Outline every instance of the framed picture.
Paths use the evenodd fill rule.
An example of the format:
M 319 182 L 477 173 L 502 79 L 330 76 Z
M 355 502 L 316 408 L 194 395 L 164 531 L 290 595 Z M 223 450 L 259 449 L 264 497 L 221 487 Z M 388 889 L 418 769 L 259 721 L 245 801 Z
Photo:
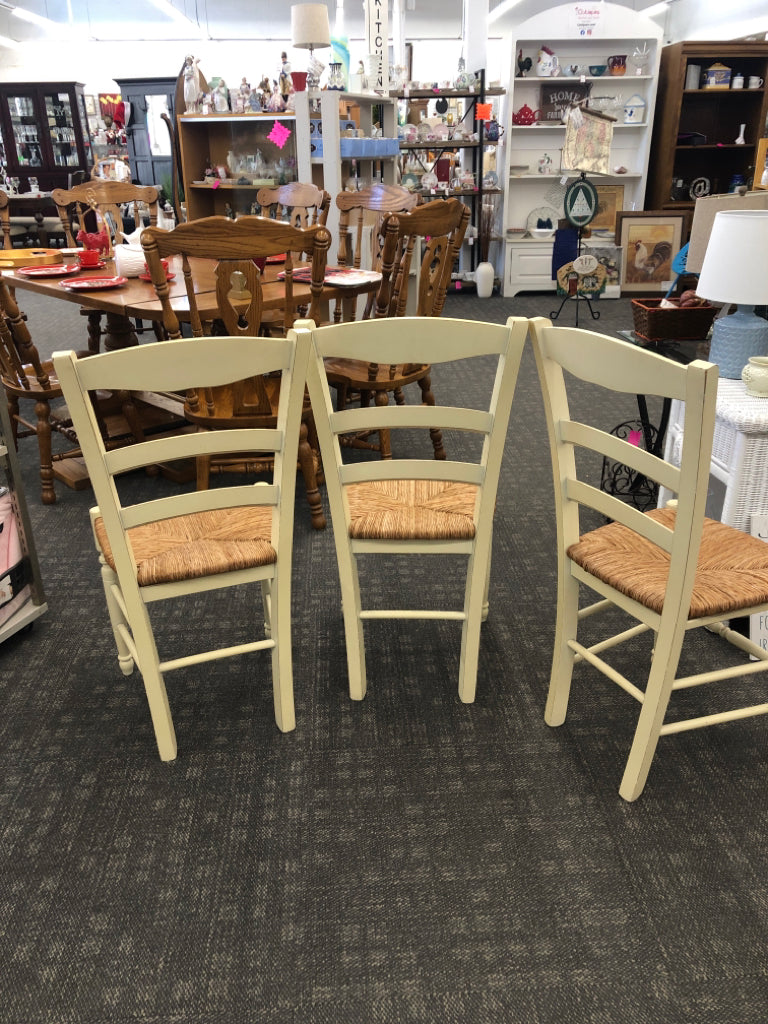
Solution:
M 87 93 L 84 97 L 86 114 L 90 117 L 97 117 L 97 101 L 96 96 Z
M 597 213 L 589 225 L 590 229 L 605 230 L 614 232 L 616 224 L 616 214 L 624 209 L 624 185 L 597 185 L 598 205 Z
M 653 294 L 667 291 L 673 279 L 672 261 L 682 247 L 687 218 L 687 213 L 669 213 L 661 211 L 631 212 L 616 212 L 615 242 L 623 248 L 621 283 L 622 292 Z

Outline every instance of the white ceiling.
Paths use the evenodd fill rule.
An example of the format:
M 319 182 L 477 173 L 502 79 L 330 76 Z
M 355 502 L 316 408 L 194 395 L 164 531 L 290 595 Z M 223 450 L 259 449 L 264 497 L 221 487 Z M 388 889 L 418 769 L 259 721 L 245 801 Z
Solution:
M 12 6 L 49 19 L 61 27 L 75 26 L 78 32 L 97 40 L 183 39 L 206 38 L 217 40 L 285 40 L 290 38 L 290 0 L 271 2 L 267 0 L 172 0 L 172 7 L 187 19 L 186 23 L 161 10 L 150 0 L 131 0 L 130 4 L 109 0 L 19 0 Z M 459 39 L 463 36 L 462 17 L 463 0 L 403 0 L 407 38 L 419 39 L 442 38 Z M 7 9 L 13 0 L 1 0 L 0 5 L 0 34 L 20 42 L 28 42 L 39 38 L 43 29 L 20 19 Z M 364 36 L 364 10 L 362 0 L 346 0 L 344 11 L 346 33 L 351 40 Z M 521 0 L 514 10 L 514 19 L 518 22 L 553 5 L 549 0 Z M 656 0 L 627 0 L 625 6 L 639 10 L 648 8 Z M 479 15 L 485 0 L 466 0 L 473 15 Z M 327 0 L 331 27 L 334 23 L 336 0 Z M 487 0 L 492 11 L 503 0 Z M 505 22 L 500 21 L 496 23 L 500 33 Z
M 9 39 L 18 43 L 36 42 L 46 35 L 49 42 L 63 43 L 68 33 L 76 38 L 124 42 L 128 48 L 133 41 L 150 40 L 172 43 L 188 40 L 289 42 L 292 0 L 75 0 L 0 0 L 0 78 Z M 693 38 L 725 39 L 738 38 L 761 27 L 768 31 L 768 7 L 763 0 L 671 0 L 667 13 L 656 18 L 664 28 L 665 42 Z M 464 39 L 462 12 L 465 4 L 472 17 L 481 17 L 486 3 L 491 12 L 505 0 L 400 0 L 405 8 L 405 38 L 415 40 Z M 561 0 L 519 0 L 513 10 L 491 24 L 488 37 L 502 38 L 517 24 L 556 5 Z M 343 3 L 346 34 L 351 41 L 364 39 L 364 0 L 325 0 L 333 28 L 337 3 Z M 12 13 L 13 6 L 53 22 L 45 28 L 24 21 Z M 657 0 L 614 0 L 621 5 L 640 12 L 653 7 Z

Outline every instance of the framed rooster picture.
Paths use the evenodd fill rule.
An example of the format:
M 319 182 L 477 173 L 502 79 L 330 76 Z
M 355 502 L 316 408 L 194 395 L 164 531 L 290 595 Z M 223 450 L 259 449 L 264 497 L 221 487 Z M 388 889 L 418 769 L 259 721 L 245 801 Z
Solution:
M 682 247 L 687 223 L 687 214 L 662 211 L 618 211 L 616 215 L 615 243 L 622 247 L 623 254 L 621 280 L 621 292 L 650 294 L 667 293 L 676 276 L 672 268 L 672 261 Z

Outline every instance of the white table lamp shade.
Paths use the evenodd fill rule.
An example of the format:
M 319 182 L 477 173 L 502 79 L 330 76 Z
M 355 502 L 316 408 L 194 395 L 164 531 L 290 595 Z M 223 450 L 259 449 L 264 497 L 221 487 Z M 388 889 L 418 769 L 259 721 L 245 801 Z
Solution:
M 297 48 L 311 49 L 330 46 L 330 27 L 327 6 L 323 3 L 311 3 L 291 6 L 291 27 L 292 45 Z
M 720 211 L 715 217 L 696 290 L 700 297 L 720 302 L 753 305 L 768 304 L 768 210 L 744 210 L 740 211 Z
M 718 318 L 714 323 L 709 358 L 719 366 L 720 377 L 738 379 L 751 356 L 768 356 L 768 321 L 754 314 L 754 305 L 768 305 L 768 210 L 733 210 L 718 212 L 715 217 L 696 290 L 700 297 L 738 306 L 736 313 Z

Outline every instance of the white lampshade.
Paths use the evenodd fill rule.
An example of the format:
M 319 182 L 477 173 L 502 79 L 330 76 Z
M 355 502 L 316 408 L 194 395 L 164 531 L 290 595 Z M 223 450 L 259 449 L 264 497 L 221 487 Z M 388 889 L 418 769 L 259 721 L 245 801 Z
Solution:
M 768 304 L 768 269 L 765 264 L 768 253 L 768 210 L 719 211 L 715 217 L 696 290 L 700 297 L 719 302 L 752 305 Z
M 768 321 L 754 314 L 754 306 L 768 304 L 768 271 L 765 266 L 768 249 L 768 210 L 733 210 L 716 213 L 696 290 L 700 297 L 738 306 L 736 313 L 718 318 L 714 323 L 709 355 L 710 361 L 718 364 L 721 378 L 739 379 L 750 357 L 768 355 Z
M 323 3 L 311 3 L 291 6 L 291 23 L 292 45 L 297 48 L 312 49 L 331 46 L 328 11 L 327 6 Z

